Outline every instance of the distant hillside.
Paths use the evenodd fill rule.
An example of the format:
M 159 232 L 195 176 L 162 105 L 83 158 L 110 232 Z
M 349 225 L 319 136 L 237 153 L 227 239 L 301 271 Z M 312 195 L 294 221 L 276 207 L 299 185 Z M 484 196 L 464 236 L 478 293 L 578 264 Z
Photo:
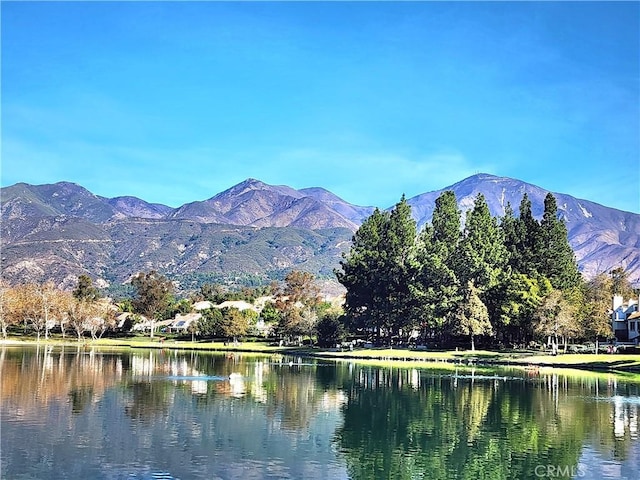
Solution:
M 254 179 L 249 179 L 206 200 L 192 202 L 175 209 L 128 196 L 109 199 L 95 195 L 81 186 L 66 182 L 49 185 L 30 185 L 22 183 L 0 189 L 2 253 L 1 261 L 2 277 L 10 282 L 54 280 L 61 286 L 71 287 L 80 273 L 89 274 L 101 284 L 122 284 L 138 271 L 156 269 L 183 283 L 184 288 L 192 287 L 202 280 L 257 282 L 283 277 L 289 269 L 301 269 L 331 279 L 343 252 L 348 251 L 353 233 L 375 208 L 352 205 L 320 187 L 297 190 L 286 186 L 272 186 Z M 570 240 L 583 273 L 588 276 L 620 266 L 627 269 L 635 282 L 640 276 L 640 215 L 617 210 L 562 194 L 555 194 L 561 214 L 566 221 Z M 431 220 L 436 198 L 445 190 L 453 190 L 464 213 L 470 208 L 477 193 L 483 193 L 493 215 L 502 216 L 508 201 L 516 212 L 524 192 L 531 198 L 534 215 L 542 215 L 545 189 L 517 180 L 479 174 L 440 190 L 419 195 L 408 200 L 419 226 Z

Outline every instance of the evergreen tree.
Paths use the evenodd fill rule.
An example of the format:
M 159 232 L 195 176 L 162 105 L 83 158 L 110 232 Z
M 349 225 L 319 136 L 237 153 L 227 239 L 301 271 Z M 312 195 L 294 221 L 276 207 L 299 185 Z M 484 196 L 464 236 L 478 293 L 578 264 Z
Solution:
M 519 209 L 519 217 L 515 223 L 513 235 L 509 240 L 516 243 L 507 246 L 507 250 L 512 252 L 513 256 L 510 260 L 510 263 L 513 267 L 514 271 L 525 274 L 530 277 L 535 278 L 538 274 L 540 265 L 539 254 L 540 256 L 542 238 L 540 226 L 537 220 L 533 216 L 531 208 L 531 203 L 526 192 L 523 196 Z
M 416 308 L 423 337 L 442 337 L 445 332 L 445 326 L 449 324 L 461 298 L 459 284 L 454 268 L 455 253 L 461 237 L 461 228 L 460 213 L 455 195 L 452 191 L 446 191 L 441 194 L 436 201 L 431 225 L 426 225 L 418 237 L 415 259 L 415 280 L 411 283 L 412 296 L 416 302 Z
M 385 246 L 387 262 L 383 279 L 387 293 L 388 310 L 385 328 L 393 335 L 398 335 L 402 329 L 407 334 L 407 328 L 413 324 L 415 303 L 412 297 L 410 286 L 413 276 L 413 260 L 417 232 L 415 220 L 411 217 L 411 209 L 403 194 L 401 199 L 395 206 L 391 212 L 385 235 Z
M 435 206 L 432 218 L 432 241 L 436 254 L 447 264 L 452 264 L 452 257 L 456 251 L 461 237 L 461 212 L 459 211 L 456 197 L 454 191 L 445 191 L 436 199 Z
M 378 309 L 381 302 L 380 285 L 380 279 L 384 266 L 383 258 L 384 240 L 384 233 L 390 214 L 376 208 L 370 217 L 366 219 L 354 234 L 350 251 L 344 254 L 340 264 L 340 270 L 335 271 L 337 279 L 346 289 L 345 302 L 345 312 L 348 318 L 350 328 L 354 330 L 378 327 Z
M 478 194 L 475 200 L 473 209 L 467 215 L 465 224 L 464 235 L 460 243 L 459 254 L 457 258 L 457 271 L 460 282 L 464 284 L 470 280 L 482 294 L 497 284 L 499 274 L 503 269 L 506 263 L 507 252 L 504 245 L 502 232 L 498 227 L 496 219 L 491 215 L 483 194 Z
M 549 192 L 545 197 L 543 218 L 540 224 L 541 239 L 538 260 L 539 273 L 548 278 L 554 288 L 565 290 L 579 286 L 580 277 L 574 253 L 568 241 L 566 226 L 562 220 L 558 218 L 557 204 L 554 196 Z
M 337 280 L 347 288 L 345 311 L 350 318 L 352 327 L 359 329 L 373 329 L 378 336 L 396 334 L 410 322 L 414 305 L 410 290 L 412 260 L 416 234 L 415 222 L 411 216 L 411 210 L 403 194 L 400 201 L 390 213 L 377 210 L 363 223 L 354 236 L 352 247 L 349 253 L 344 255 L 341 264 L 341 271 L 336 271 Z
M 519 219 L 515 218 L 513 209 L 510 203 L 506 203 L 504 216 L 500 219 L 500 226 L 507 257 L 507 265 L 513 270 L 520 272 L 523 270 L 520 266 L 520 255 L 519 248 L 521 248 L 523 241 L 522 237 L 524 234 L 523 229 L 520 223 Z
M 334 346 L 339 343 L 344 339 L 344 329 L 338 315 L 330 313 L 326 313 L 318 322 L 315 328 L 317 336 L 318 345 L 322 347 L 327 347 Z

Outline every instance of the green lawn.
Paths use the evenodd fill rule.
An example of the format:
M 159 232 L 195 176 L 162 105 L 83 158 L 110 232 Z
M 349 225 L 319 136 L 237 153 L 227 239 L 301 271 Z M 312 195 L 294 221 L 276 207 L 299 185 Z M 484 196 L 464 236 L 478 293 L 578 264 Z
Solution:
M 591 367 L 595 369 L 626 370 L 635 370 L 640 371 L 640 355 L 636 354 L 561 354 L 556 356 L 546 355 L 536 355 L 520 359 L 519 361 L 534 365 L 563 366 L 572 366 Z

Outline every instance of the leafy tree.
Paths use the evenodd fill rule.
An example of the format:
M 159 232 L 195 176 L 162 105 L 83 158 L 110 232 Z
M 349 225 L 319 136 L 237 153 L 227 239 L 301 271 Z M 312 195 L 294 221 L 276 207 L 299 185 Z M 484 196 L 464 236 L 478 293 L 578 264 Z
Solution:
M 201 318 L 197 320 L 196 330 L 202 337 L 211 337 L 215 336 L 223 319 L 221 310 L 217 308 L 210 308 L 201 311 Z
M 315 329 L 317 334 L 318 345 L 322 347 L 328 347 L 342 342 L 345 336 L 344 327 L 338 316 L 334 314 L 328 313 L 321 318 L 316 325 Z
M 590 338 L 594 340 L 595 344 L 595 353 L 598 353 L 598 344 L 600 339 L 610 339 L 614 338 L 614 333 L 612 327 L 610 311 L 612 295 L 619 286 L 615 285 L 615 280 L 603 272 L 592 279 L 584 285 L 584 306 L 582 309 L 582 330 L 586 338 Z
M 196 329 L 200 335 L 207 337 L 215 337 L 232 338 L 245 335 L 248 332 L 251 315 L 245 313 L 234 307 L 228 307 L 220 309 L 215 307 L 201 311 L 202 316 L 197 323 Z
M 12 315 L 14 306 L 13 305 L 14 295 L 12 295 L 12 290 L 6 282 L 0 279 L 0 327 L 3 339 L 7 339 L 7 329 L 14 321 L 14 316 Z
M 265 323 L 270 324 L 275 324 L 279 322 L 281 317 L 280 312 L 276 306 L 274 302 L 269 301 L 265 303 L 265 304 L 260 314 L 261 317 Z
M 17 310 L 17 316 L 22 319 L 26 328 L 30 326 L 36 334 L 38 342 L 46 326 L 45 320 L 43 319 L 39 292 L 40 286 L 33 284 L 24 284 L 16 287 L 15 307 Z
M 151 271 L 147 273 L 142 272 L 133 277 L 132 284 L 136 290 L 137 294 L 132 303 L 136 312 L 142 314 L 151 322 L 150 337 L 153 338 L 154 334 L 156 320 L 161 320 L 160 316 L 166 311 L 171 302 L 174 288 L 173 284 L 166 278 L 156 271 Z
M 547 278 L 532 278 L 522 273 L 512 272 L 507 268 L 501 274 L 496 288 L 492 290 L 490 300 L 492 309 L 498 313 L 498 319 L 496 325 L 498 337 L 504 343 L 512 343 L 524 345 L 528 344 L 533 338 L 533 322 L 536 311 L 543 299 L 551 290 L 551 286 Z
M 1 298 L 2 306 L 2 331 L 5 338 L 8 326 L 22 324 L 23 322 L 25 333 L 31 316 L 35 315 L 34 288 L 33 284 L 24 284 L 13 287 L 9 287 L 8 285 L 3 283 L 2 286 Z
M 95 302 L 85 301 L 73 297 L 71 301 L 67 306 L 67 313 L 71 327 L 72 327 L 76 334 L 79 342 L 83 339 L 83 334 L 87 331 L 90 319 L 94 317 L 96 313 L 95 310 Z
M 70 323 L 70 319 L 69 312 L 71 308 L 72 303 L 79 300 L 75 297 L 74 297 L 72 292 L 62 291 L 64 292 L 60 292 L 59 304 L 60 306 L 60 315 L 59 322 L 61 333 L 63 338 L 66 338 L 67 329 Z M 115 318 L 114 321 L 115 324 Z
M 188 299 L 181 299 L 176 301 L 176 300 L 172 298 L 165 312 L 161 313 L 164 318 L 172 318 L 179 314 L 184 315 L 189 313 L 193 311 L 193 306 L 192 302 Z
M 89 302 L 85 301 L 83 302 L 89 306 L 88 318 L 86 318 L 84 327 L 90 334 L 93 340 L 99 339 L 109 328 L 113 328 L 115 325 L 115 318 L 114 311 L 109 302 L 99 301 Z
M 621 295 L 629 298 L 636 294 L 629 280 L 629 272 L 621 267 L 616 267 L 609 272 L 611 281 L 608 288 L 610 295 Z
M 319 287 L 315 283 L 315 277 L 311 273 L 299 271 L 290 271 L 285 278 L 285 284 L 277 296 L 275 304 L 280 313 L 280 318 L 276 330 L 279 335 L 287 337 L 301 337 L 312 334 L 317 318 L 315 310 L 320 303 Z
M 475 350 L 475 337 L 479 335 L 489 335 L 493 333 L 492 325 L 489 320 L 488 310 L 480 298 L 479 291 L 474 285 L 472 281 L 468 281 L 463 295 L 463 299 L 456 313 L 455 318 L 456 319 L 455 332 L 462 335 L 469 335 L 471 344 L 471 350 Z
M 559 337 L 565 337 L 565 347 L 566 345 L 566 338 L 578 336 L 580 332 L 579 324 L 577 322 L 577 313 L 575 304 L 571 302 L 566 293 L 560 290 L 554 289 L 545 297 L 536 312 L 535 317 L 534 332 L 539 335 L 546 337 L 550 340 L 553 354 L 558 353 Z
M 236 337 L 246 335 L 249 325 L 248 317 L 245 315 L 237 308 L 230 307 L 221 309 L 222 317 L 222 321 L 219 326 L 219 330 L 216 333 L 216 335 L 228 338 Z
M 318 286 L 315 282 L 315 276 L 308 272 L 294 270 L 288 273 L 285 278 L 285 284 L 278 298 L 280 302 L 290 305 L 300 304 L 314 308 L 320 303 L 320 290 Z
M 212 302 L 216 304 L 224 302 L 227 298 L 228 293 L 229 293 L 227 288 L 219 284 L 205 283 L 200 288 L 199 294 L 197 296 L 197 300 L 204 300 Z
M 581 279 L 574 253 L 568 241 L 566 225 L 558 216 L 556 198 L 549 192 L 544 199 L 544 212 L 540 227 L 541 238 L 538 264 L 540 273 L 548 278 L 554 288 L 564 290 L 577 287 Z
M 37 322 L 43 326 L 45 336 L 48 340 L 50 329 L 56 318 L 60 318 L 60 311 L 59 292 L 51 281 L 44 284 L 36 286 L 37 300 L 39 304 L 40 314 Z

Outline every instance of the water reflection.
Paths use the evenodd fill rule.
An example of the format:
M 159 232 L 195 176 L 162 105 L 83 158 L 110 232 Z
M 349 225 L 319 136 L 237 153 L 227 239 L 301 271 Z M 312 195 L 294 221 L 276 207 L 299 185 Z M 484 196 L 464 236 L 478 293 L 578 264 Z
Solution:
M 437 372 L 416 368 L 380 368 L 349 363 L 310 362 L 299 358 L 213 354 L 173 351 L 109 351 L 67 347 L 30 349 L 8 348 L 0 350 L 0 391 L 2 430 L 1 478 L 226 478 L 433 478 L 505 479 L 538 478 L 635 478 L 638 472 L 640 408 L 639 386 L 609 375 L 571 376 L 557 373 L 504 371 L 497 374 L 471 370 Z

